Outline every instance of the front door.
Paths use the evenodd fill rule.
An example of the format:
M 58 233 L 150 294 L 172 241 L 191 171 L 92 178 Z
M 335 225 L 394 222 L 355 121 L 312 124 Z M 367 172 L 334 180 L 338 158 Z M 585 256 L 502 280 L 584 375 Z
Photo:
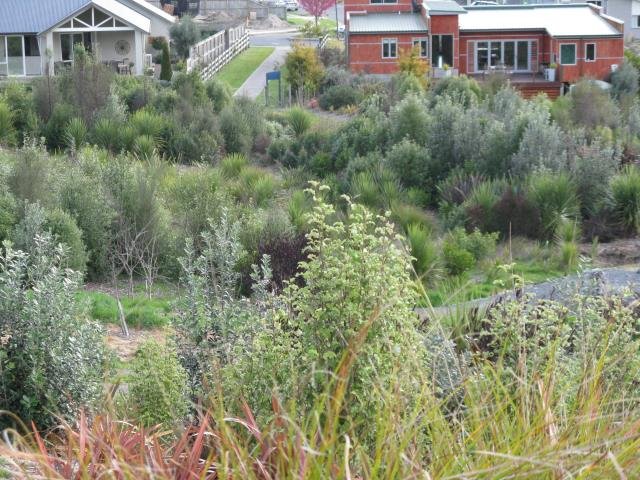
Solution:
M 454 67 L 453 50 L 453 35 L 432 35 L 432 61 L 434 66 L 438 68 L 443 68 L 446 64 L 450 67 Z

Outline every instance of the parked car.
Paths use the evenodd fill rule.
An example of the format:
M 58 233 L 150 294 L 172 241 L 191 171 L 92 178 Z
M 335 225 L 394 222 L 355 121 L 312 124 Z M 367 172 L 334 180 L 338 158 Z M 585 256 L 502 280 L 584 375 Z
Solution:
M 298 2 L 297 0 L 286 0 L 286 10 L 289 11 L 298 11 L 299 7 Z

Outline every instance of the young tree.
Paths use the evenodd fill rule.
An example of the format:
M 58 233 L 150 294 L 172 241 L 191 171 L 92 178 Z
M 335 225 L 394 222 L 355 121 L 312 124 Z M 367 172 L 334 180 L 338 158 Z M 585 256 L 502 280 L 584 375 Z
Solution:
M 299 3 L 302 8 L 310 14 L 314 16 L 315 22 L 315 26 L 318 27 L 318 19 L 328 10 L 336 4 L 336 0 L 300 0 Z
M 161 67 L 160 80 L 171 81 L 173 73 L 172 70 L 170 56 L 168 41 L 164 41 L 162 45 L 162 54 Z
M 171 27 L 170 31 L 171 39 L 179 56 L 185 59 L 189 57 L 189 48 L 193 45 L 200 39 L 200 32 L 198 27 L 195 23 L 192 18 L 188 16 L 184 16 L 180 21 L 180 22 Z
M 295 45 L 293 49 L 287 56 L 285 63 L 286 69 L 285 74 L 285 78 L 296 92 L 298 97 L 298 101 L 302 102 L 304 95 L 304 89 L 313 92 L 317 89 L 324 74 L 323 66 L 320 61 L 315 48 L 301 45 Z

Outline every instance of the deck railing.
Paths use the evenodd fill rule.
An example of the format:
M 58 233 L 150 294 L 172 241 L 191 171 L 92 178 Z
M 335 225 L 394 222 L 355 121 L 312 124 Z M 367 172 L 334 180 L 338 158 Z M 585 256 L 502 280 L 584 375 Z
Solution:
M 190 54 L 187 60 L 187 72 L 189 73 L 194 70 L 199 70 L 201 76 L 204 81 L 209 80 L 237 55 L 249 47 L 249 36 L 244 25 L 239 26 L 219 32 L 203 40 L 190 48 Z

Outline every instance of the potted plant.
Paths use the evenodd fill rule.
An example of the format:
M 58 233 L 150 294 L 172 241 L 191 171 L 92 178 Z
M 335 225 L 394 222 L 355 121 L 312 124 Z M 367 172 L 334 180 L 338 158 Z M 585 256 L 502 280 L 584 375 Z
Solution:
M 448 77 L 452 76 L 452 73 L 451 66 L 446 63 L 445 63 L 442 68 L 442 69 L 444 72 L 444 76 Z
M 557 64 L 553 61 L 545 70 L 545 78 L 549 81 L 554 82 L 556 78 L 556 74 Z

